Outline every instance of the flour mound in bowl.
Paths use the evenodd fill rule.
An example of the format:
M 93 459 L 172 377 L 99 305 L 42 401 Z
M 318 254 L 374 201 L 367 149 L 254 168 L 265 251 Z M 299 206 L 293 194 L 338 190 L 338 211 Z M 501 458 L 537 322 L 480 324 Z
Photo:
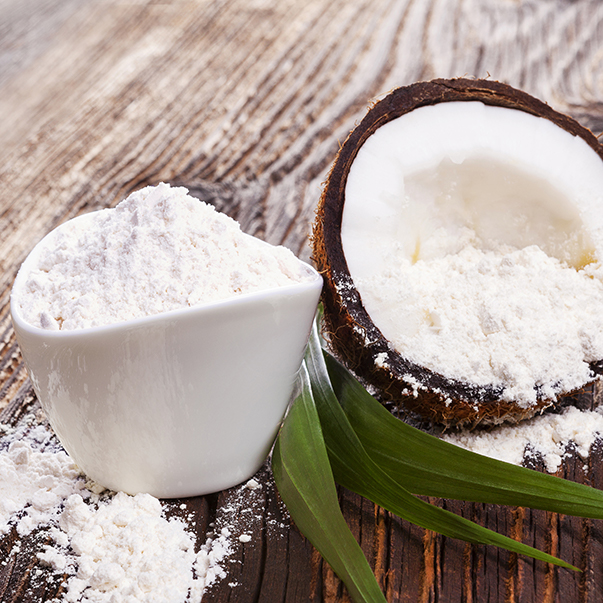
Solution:
M 285 247 L 275 247 L 243 233 L 236 221 L 189 195 L 186 188 L 161 183 L 155 187 L 147 187 L 133 193 L 113 209 L 106 209 L 71 220 L 48 235 L 36 250 L 36 264 L 27 266 L 29 272 L 16 297 L 22 317 L 33 326 L 51 330 L 70 330 L 105 325 L 230 298 L 239 295 L 291 285 L 312 279 L 310 270 Z

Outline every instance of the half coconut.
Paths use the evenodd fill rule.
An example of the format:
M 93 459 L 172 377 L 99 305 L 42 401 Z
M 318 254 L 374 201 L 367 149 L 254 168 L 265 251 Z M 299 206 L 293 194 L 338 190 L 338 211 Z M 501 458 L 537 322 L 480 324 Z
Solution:
M 353 371 L 376 389 L 380 396 L 430 420 L 445 424 L 468 425 L 525 419 L 593 381 L 601 371 L 603 354 L 603 151 L 592 132 L 529 95 L 498 82 L 458 79 L 424 82 L 397 89 L 373 106 L 341 147 L 322 193 L 313 234 L 314 259 L 325 280 L 323 299 L 327 336 L 334 350 Z

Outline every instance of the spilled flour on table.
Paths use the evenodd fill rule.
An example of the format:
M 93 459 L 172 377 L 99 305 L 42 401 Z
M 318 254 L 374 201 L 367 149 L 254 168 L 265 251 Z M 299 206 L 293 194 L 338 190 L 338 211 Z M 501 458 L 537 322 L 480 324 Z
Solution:
M 517 465 L 521 465 L 525 457 L 541 457 L 548 472 L 553 474 L 559 468 L 564 458 L 573 453 L 567 448 L 571 441 L 580 457 L 587 458 L 591 448 L 597 438 L 603 436 L 603 407 L 599 407 L 592 411 L 579 409 L 574 407 L 567 407 L 558 414 L 547 413 L 514 425 L 502 425 L 482 431 L 464 431 L 444 435 L 443 439 L 468 450 Z
M 0 534 L 7 534 L 13 525 L 21 537 L 41 525 L 59 520 L 61 504 L 65 499 L 78 494 L 88 498 L 92 493 L 86 489 L 84 479 L 77 468 L 52 437 L 51 433 L 42 425 L 34 426 L 27 431 L 23 428 L 15 429 L 0 424 L 4 436 L 0 442 Z
M 167 507 L 156 498 L 147 494 L 130 495 L 106 491 L 85 479 L 63 450 L 50 430 L 32 414 L 18 429 L 0 424 L 0 534 L 6 534 L 14 527 L 21 538 L 40 528 L 51 540 L 41 538 L 38 557 L 42 565 L 58 575 L 68 575 L 61 601 L 100 603 L 128 602 L 199 603 L 206 588 L 228 576 L 229 565 L 236 550 L 252 540 L 251 534 L 263 517 L 255 512 L 253 503 L 259 496 L 261 485 L 254 479 L 228 493 L 226 505 L 220 509 L 205 542 L 197 549 L 195 536 L 182 518 L 165 516 Z M 17 552 L 21 543 L 17 542 L 11 552 Z

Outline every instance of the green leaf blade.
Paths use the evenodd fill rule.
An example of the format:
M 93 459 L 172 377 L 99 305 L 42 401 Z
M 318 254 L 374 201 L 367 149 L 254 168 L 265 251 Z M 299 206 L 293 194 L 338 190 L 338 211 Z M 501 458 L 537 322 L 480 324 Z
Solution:
M 309 343 L 306 362 L 325 441 L 335 480 L 342 485 L 401 517 L 421 527 L 438 532 L 446 536 L 474 543 L 495 545 L 514 552 L 572 569 L 576 568 L 552 556 L 485 528 L 447 511 L 418 499 L 405 489 L 403 483 L 398 482 L 385 472 L 370 458 L 348 420 L 333 390 L 317 332 L 315 329 Z
M 603 491 L 476 454 L 429 435 L 406 424 L 393 416 L 380 404 L 329 354 L 324 353 L 329 373 L 341 405 L 354 430 L 371 458 L 385 471 L 412 492 L 417 494 L 477 502 L 530 507 L 572 515 L 599 519 L 603 518 Z
M 272 468 L 278 490 L 298 528 L 318 550 L 345 584 L 356 603 L 387 603 L 360 547 L 346 523 L 340 509 L 335 485 L 305 367 L 303 365 L 300 377 L 302 384 L 302 392 L 292 405 L 279 433 L 272 456 Z

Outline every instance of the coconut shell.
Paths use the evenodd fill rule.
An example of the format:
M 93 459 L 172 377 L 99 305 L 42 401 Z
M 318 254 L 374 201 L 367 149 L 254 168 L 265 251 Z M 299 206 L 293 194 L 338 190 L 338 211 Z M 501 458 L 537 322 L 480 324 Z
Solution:
M 503 421 L 517 421 L 535 414 L 557 401 L 539 398 L 535 405 L 525 408 L 516 403 L 500 400 L 502 389 L 486 387 L 451 379 L 412 362 L 395 351 L 371 319 L 364 306 L 349 271 L 342 245 L 341 232 L 347 177 L 358 152 L 366 140 L 382 125 L 422 106 L 451 101 L 480 101 L 485 104 L 514 109 L 545 118 L 574 135 L 583 138 L 603 160 L 603 149 L 594 135 L 571 118 L 555 111 L 546 104 L 523 92 L 496 81 L 463 79 L 422 82 L 397 89 L 371 107 L 362 121 L 350 134 L 340 149 L 323 189 L 312 234 L 313 258 L 324 279 L 323 300 L 325 334 L 336 355 L 354 372 L 377 392 L 378 398 L 417 414 L 430 421 L 447 425 L 475 425 L 479 423 L 499 423 Z M 602 371 L 598 363 L 592 367 L 597 374 Z

